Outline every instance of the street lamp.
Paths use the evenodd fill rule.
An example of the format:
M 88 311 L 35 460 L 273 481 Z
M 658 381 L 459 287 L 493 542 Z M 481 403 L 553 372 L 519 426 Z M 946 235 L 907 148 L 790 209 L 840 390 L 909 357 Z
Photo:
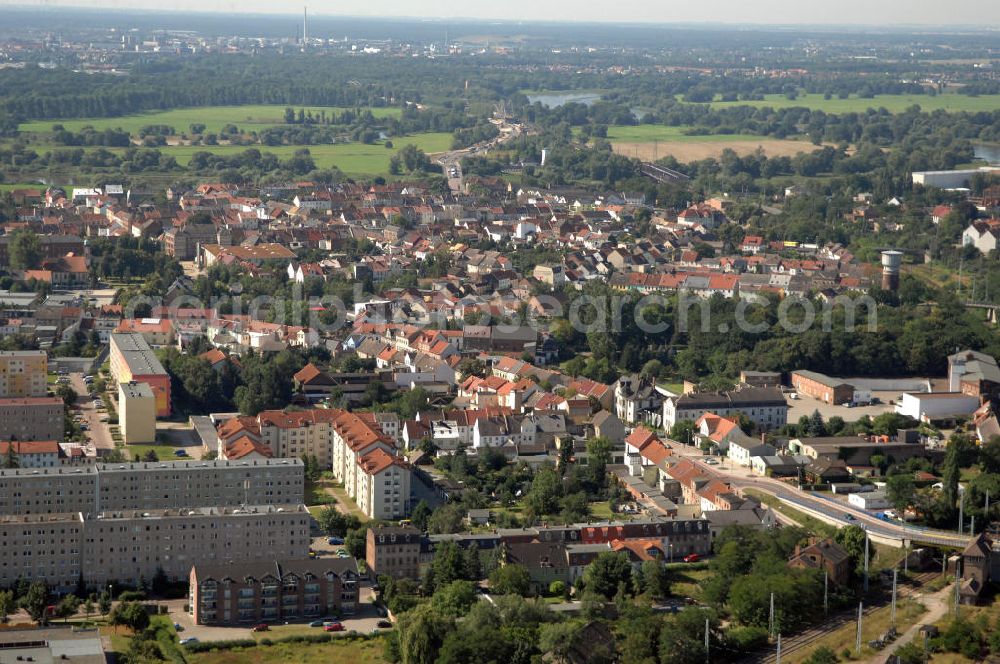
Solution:
M 673 549 L 673 545 L 671 541 L 669 544 L 668 542 L 669 557 L 669 561 L 672 565 L 673 559 L 673 555 L 672 553 Z

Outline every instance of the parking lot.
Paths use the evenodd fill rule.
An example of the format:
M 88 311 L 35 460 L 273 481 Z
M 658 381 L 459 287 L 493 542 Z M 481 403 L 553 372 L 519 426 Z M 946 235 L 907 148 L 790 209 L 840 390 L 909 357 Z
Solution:
M 291 635 L 323 633 L 323 627 L 310 627 L 309 623 L 317 618 L 292 622 L 270 624 L 268 630 L 263 632 L 253 632 L 251 624 L 230 627 L 195 625 L 191 617 L 184 609 L 185 600 L 174 600 L 167 603 L 171 620 L 182 627 L 178 634 L 178 639 L 195 638 L 201 641 L 213 641 L 250 638 L 259 640 L 263 638 L 276 639 Z M 362 587 L 359 591 L 357 610 L 354 615 L 342 615 L 338 621 L 344 626 L 344 631 L 333 634 L 347 634 L 351 632 L 364 633 L 388 630 L 378 628 L 377 623 L 386 619 L 379 615 L 372 602 L 374 593 L 370 587 Z
M 899 391 L 881 391 L 879 392 L 872 392 L 872 396 L 880 399 L 882 403 L 872 406 L 866 406 L 848 407 L 836 404 L 828 404 L 822 401 L 800 394 L 794 399 L 789 396 L 786 400 L 789 404 L 788 423 L 796 423 L 802 415 L 809 416 L 817 409 L 825 421 L 837 415 L 847 422 L 856 421 L 866 415 L 873 417 L 883 413 L 892 411 L 895 407 L 889 404 L 890 400 L 894 401 L 899 395 Z

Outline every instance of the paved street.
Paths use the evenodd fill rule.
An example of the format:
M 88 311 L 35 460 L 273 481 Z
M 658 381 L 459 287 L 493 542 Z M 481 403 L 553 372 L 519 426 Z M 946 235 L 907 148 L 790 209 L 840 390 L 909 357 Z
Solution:
M 696 449 L 682 445 L 673 447 L 675 454 L 689 458 L 705 469 L 725 477 L 737 488 L 751 488 L 770 494 L 798 507 L 805 508 L 822 515 L 822 520 L 839 526 L 864 525 L 871 533 L 892 538 L 908 539 L 914 542 L 963 548 L 969 543 L 969 538 L 952 532 L 883 521 L 875 517 L 869 512 L 846 505 L 820 494 L 800 490 L 784 482 L 755 475 L 749 469 L 738 466 L 728 460 L 718 465 L 707 465 L 704 460 L 710 458 L 703 455 Z
M 115 445 L 110 432 L 106 413 L 101 413 L 94 407 L 92 399 L 88 396 L 89 388 L 83 380 L 84 376 L 80 373 L 74 373 L 70 376 L 70 384 L 78 396 L 76 403 L 79 407 L 79 411 L 83 416 L 83 421 L 89 426 L 89 431 L 85 432 L 98 449 L 110 450 L 114 449 Z

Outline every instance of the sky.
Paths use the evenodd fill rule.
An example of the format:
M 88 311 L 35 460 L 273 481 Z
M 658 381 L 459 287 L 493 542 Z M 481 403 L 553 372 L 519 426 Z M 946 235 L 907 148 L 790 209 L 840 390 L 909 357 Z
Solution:
M 697 0 L 525 0 L 369 0 L 345 3 L 278 0 L 171 0 L 168 5 L 161 0 L 0 0 L 0 6 L 68 6 L 171 10 L 209 11 L 223 13 L 301 13 L 303 4 L 308 4 L 310 14 L 357 16 L 498 19 L 512 21 L 562 21 L 666 23 L 707 23 L 785 25 L 960 26 L 1000 29 L 1000 3 L 995 0 Z

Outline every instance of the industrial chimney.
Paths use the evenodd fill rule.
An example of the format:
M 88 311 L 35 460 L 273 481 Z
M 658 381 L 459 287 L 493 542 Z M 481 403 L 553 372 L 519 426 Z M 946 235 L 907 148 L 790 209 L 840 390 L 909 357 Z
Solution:
M 903 254 L 899 251 L 893 250 L 881 251 L 882 275 L 882 289 L 889 291 L 897 291 L 899 287 L 900 271 L 901 262 Z

